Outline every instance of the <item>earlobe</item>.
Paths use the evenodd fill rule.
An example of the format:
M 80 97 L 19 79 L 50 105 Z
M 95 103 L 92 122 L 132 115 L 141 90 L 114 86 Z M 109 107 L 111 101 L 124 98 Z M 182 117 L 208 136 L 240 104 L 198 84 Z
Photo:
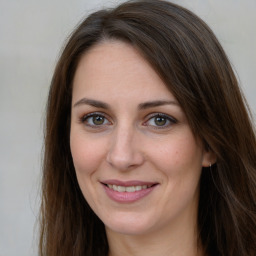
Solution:
M 204 151 L 202 162 L 202 167 L 209 167 L 216 163 L 217 159 L 216 154 L 210 149 L 206 151 Z

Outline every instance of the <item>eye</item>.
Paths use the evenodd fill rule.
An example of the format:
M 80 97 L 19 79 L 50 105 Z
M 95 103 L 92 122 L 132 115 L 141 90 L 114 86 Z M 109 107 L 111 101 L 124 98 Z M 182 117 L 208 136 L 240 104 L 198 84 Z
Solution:
M 157 129 L 162 128 L 168 128 L 173 124 L 177 123 L 177 120 L 174 118 L 165 114 L 161 113 L 156 113 L 158 114 L 153 114 L 149 116 L 149 118 L 144 124 L 144 125 L 153 127 Z
M 81 122 L 88 126 L 94 127 L 108 125 L 112 123 L 106 118 L 104 114 L 100 113 L 91 113 L 82 117 Z

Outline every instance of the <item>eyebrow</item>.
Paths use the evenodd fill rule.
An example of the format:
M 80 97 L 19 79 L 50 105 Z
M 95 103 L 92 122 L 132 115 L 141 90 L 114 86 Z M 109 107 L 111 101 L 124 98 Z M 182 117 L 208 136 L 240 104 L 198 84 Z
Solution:
M 152 108 L 165 105 L 174 105 L 179 106 L 178 102 L 174 101 L 158 100 L 156 101 L 152 101 L 139 104 L 139 107 L 137 107 L 141 110 L 145 109 Z
M 91 99 L 83 98 L 82 99 L 75 103 L 73 107 L 76 107 L 82 105 L 89 105 L 97 108 L 110 109 L 110 106 L 106 103 L 99 101 Z
M 150 108 L 152 108 L 165 105 L 174 105 L 179 106 L 178 102 L 174 101 L 158 100 L 154 101 L 152 101 L 141 103 L 138 105 L 138 109 L 140 110 L 144 110 Z M 73 107 L 76 107 L 82 105 L 89 105 L 98 108 L 106 109 L 110 109 L 110 105 L 101 101 L 86 98 L 82 98 L 82 99 L 76 102 Z

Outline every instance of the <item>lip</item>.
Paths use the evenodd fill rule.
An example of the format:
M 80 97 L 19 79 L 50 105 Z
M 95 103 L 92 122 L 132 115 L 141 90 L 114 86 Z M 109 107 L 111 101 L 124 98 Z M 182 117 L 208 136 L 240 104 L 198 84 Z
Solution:
M 156 182 L 148 182 L 136 180 L 124 181 L 122 181 L 114 179 L 109 179 L 111 180 L 105 180 L 101 181 L 101 183 L 106 184 L 110 184 L 120 186 L 142 186 L 144 185 L 151 186 L 155 184 L 159 184 Z
M 119 203 L 132 203 L 137 201 L 140 200 L 148 195 L 157 187 L 158 183 L 154 182 L 137 181 L 135 180 L 128 181 L 110 180 L 106 180 L 101 182 L 102 185 L 108 197 L 112 200 Z M 120 186 L 142 186 L 146 185 L 151 187 L 137 191 L 133 192 L 119 192 L 112 189 L 107 186 L 106 184 L 108 184 Z

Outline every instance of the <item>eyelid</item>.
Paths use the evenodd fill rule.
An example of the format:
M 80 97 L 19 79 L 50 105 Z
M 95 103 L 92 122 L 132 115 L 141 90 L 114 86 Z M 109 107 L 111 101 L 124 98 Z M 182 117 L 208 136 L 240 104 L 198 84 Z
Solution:
M 173 117 L 167 114 L 166 114 L 159 112 L 155 112 L 157 113 L 152 113 L 148 115 L 146 120 L 143 124 L 143 125 L 148 126 L 150 126 L 154 128 L 155 129 L 163 129 L 168 128 L 174 124 L 175 124 L 179 121 Z M 155 126 L 151 125 L 147 125 L 146 123 L 153 118 L 158 117 L 158 116 L 161 117 L 166 118 L 170 123 L 170 124 L 161 126 L 153 125 Z
M 112 120 L 111 122 L 110 119 L 108 115 L 103 112 L 92 112 L 81 116 L 79 119 L 79 121 L 89 127 L 98 128 L 102 128 L 100 127 L 108 125 L 112 124 Z M 110 124 L 95 125 L 91 125 L 87 123 L 86 124 L 86 120 L 90 118 L 90 117 L 94 117 L 95 116 L 101 116 L 105 118 L 109 123 Z
M 177 123 L 179 121 L 173 117 L 167 114 L 160 112 L 156 112 L 154 113 L 150 113 L 150 114 L 146 116 L 146 121 L 145 121 L 141 124 L 144 126 L 152 127 L 154 129 L 163 129 L 170 128 L 172 125 Z M 97 112 L 91 112 L 87 114 L 83 115 L 79 118 L 79 122 L 89 127 L 97 129 L 103 128 L 105 126 L 113 124 L 113 123 L 110 117 L 105 113 L 96 111 Z M 86 122 L 90 117 L 94 117 L 95 116 L 100 116 L 104 117 L 107 121 L 109 123 L 105 124 L 100 124 L 98 125 L 94 124 L 90 124 L 87 122 Z M 160 125 L 151 125 L 147 123 L 152 119 L 157 117 L 161 117 L 165 118 L 168 122 L 168 124 Z

